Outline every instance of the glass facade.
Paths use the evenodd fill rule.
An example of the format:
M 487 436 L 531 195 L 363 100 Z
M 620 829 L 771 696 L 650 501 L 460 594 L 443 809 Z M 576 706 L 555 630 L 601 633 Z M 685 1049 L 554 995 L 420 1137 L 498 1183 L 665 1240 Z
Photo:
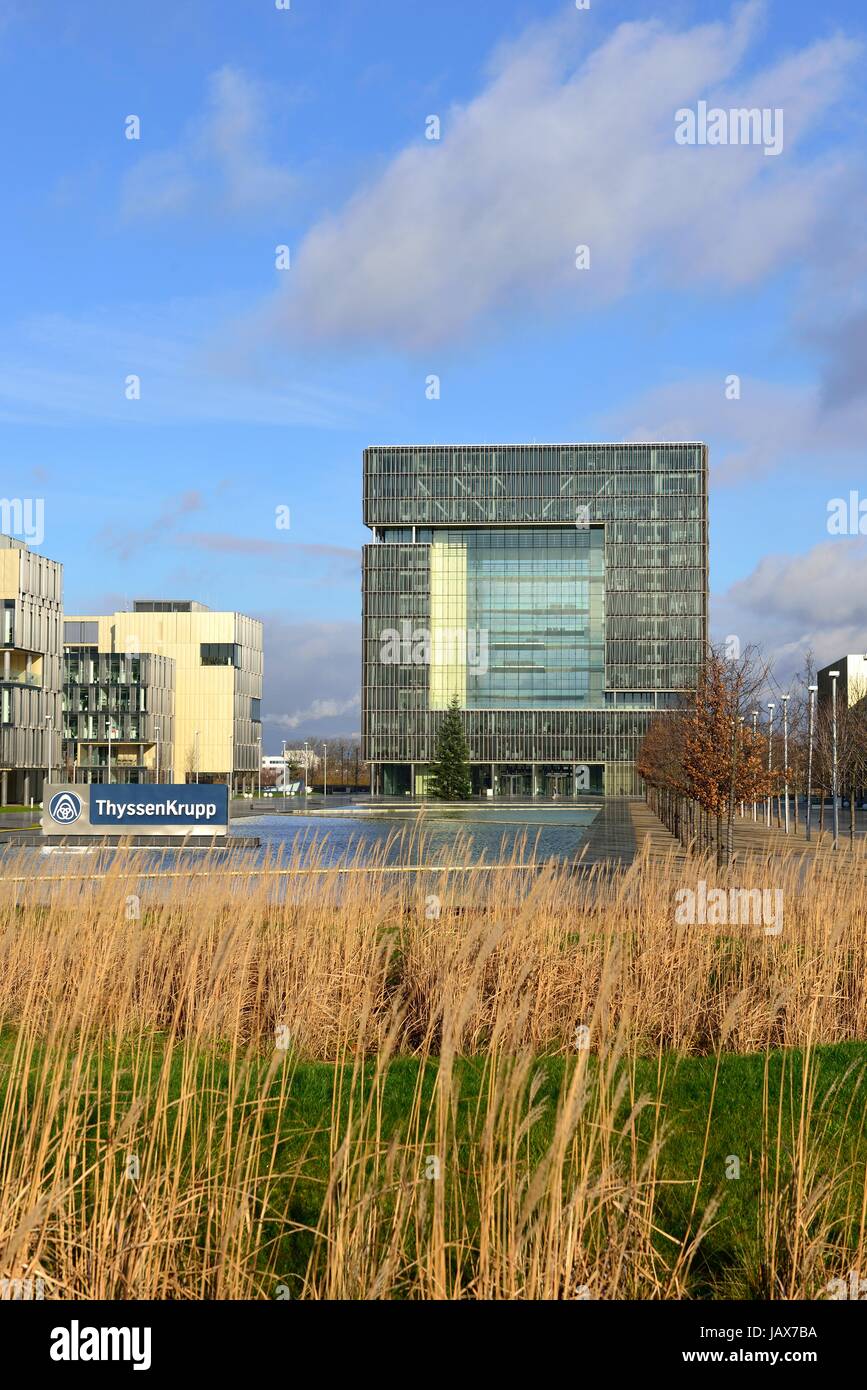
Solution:
M 41 799 L 46 776 L 57 768 L 60 757 L 61 713 L 62 589 L 62 566 L 8 536 L 0 536 L 0 605 L 3 617 L 3 641 L 0 647 L 0 804 L 28 804 Z
M 454 693 L 466 709 L 576 708 L 600 705 L 604 691 L 604 534 L 601 528 L 451 528 L 433 533 L 429 555 L 431 582 L 431 708 L 445 708 Z
M 463 708 L 478 790 L 543 796 L 579 768 L 581 789 L 636 793 L 633 763 L 643 734 L 655 711 L 674 707 L 693 686 L 707 640 L 707 450 L 703 444 L 373 447 L 364 456 L 364 519 L 374 535 L 363 557 L 363 740 L 381 789 L 422 790 L 442 712 L 455 694 Z
M 100 652 L 96 646 L 71 644 L 65 648 L 62 702 L 63 718 L 63 775 L 70 781 L 93 782 L 137 783 L 156 780 L 158 746 L 160 773 L 167 775 L 172 765 L 174 685 L 174 661 L 152 653 L 124 654 Z M 74 624 L 82 629 L 89 624 Z

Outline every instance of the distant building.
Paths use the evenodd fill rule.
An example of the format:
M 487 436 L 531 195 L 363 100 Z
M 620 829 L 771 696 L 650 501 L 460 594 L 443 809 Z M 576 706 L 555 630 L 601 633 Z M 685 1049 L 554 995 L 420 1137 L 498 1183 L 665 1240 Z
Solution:
M 3 635 L 0 680 L 0 793 L 2 804 L 25 804 L 42 800 L 42 788 L 48 774 L 57 775 L 61 757 L 61 725 L 62 565 L 29 549 L 22 541 L 0 534 L 0 602 L 2 606 Z
M 867 695 L 867 657 L 863 654 L 849 654 L 819 670 L 817 674 L 818 696 L 820 709 L 830 709 L 832 698 L 832 683 L 829 672 L 836 671 L 840 672 L 837 684 L 837 699 L 840 707 L 845 708 L 856 704 Z
M 173 689 L 171 763 L 161 760 L 161 780 L 225 782 L 236 791 L 252 791 L 257 782 L 261 756 L 261 704 L 263 669 L 263 627 L 260 621 L 236 612 L 215 612 L 192 600 L 134 599 L 132 611 L 66 617 L 68 649 L 87 647 L 97 659 L 98 689 L 105 670 L 129 677 L 125 683 L 147 703 L 159 702 L 164 718 L 165 702 L 162 692 Z M 131 720 L 126 730 L 130 757 L 145 753 L 144 764 L 128 764 L 131 771 L 155 766 L 157 707 L 134 711 L 117 702 L 118 714 L 147 714 L 148 739 L 136 738 L 144 726 Z M 98 763 L 109 754 L 105 720 L 90 751 Z M 133 667 L 135 658 L 162 658 L 163 665 L 152 659 Z M 100 658 L 112 657 L 107 667 Z
M 275 787 L 279 790 L 283 789 L 285 772 L 287 787 L 298 783 L 297 777 L 293 777 L 293 769 L 300 769 L 312 774 L 320 764 L 321 760 L 312 749 L 291 749 L 287 747 L 285 755 L 267 755 L 262 758 L 262 770 L 275 772 Z
M 314 770 L 321 764 L 322 760 L 320 756 L 316 754 L 313 748 L 308 746 L 307 748 L 298 748 L 294 749 L 287 747 L 285 751 L 285 759 L 291 764 L 309 770 Z

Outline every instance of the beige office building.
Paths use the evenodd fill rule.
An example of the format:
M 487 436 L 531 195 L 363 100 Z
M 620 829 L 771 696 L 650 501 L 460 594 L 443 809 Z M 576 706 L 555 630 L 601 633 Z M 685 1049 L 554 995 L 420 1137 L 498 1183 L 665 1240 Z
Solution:
M 0 534 L 0 603 L 3 623 L 2 666 L 0 677 L 0 794 L 3 804 L 26 804 L 41 801 L 43 782 L 50 769 L 56 771 L 60 763 L 62 619 L 62 565 L 28 548 L 22 541 Z
M 66 615 L 67 626 L 87 623 L 99 652 L 128 656 L 147 653 L 170 659 L 173 664 L 172 766 L 162 768 L 162 780 L 227 782 L 235 791 L 253 790 L 261 759 L 261 704 L 263 669 L 263 627 L 260 621 L 235 612 L 215 612 L 193 600 L 135 599 L 131 611 L 105 615 Z

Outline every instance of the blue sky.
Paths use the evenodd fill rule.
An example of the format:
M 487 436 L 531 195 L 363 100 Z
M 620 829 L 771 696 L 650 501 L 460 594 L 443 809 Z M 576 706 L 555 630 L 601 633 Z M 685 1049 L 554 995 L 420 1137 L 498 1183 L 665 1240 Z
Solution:
M 361 449 L 372 442 L 707 438 L 712 456 L 711 543 L 715 633 L 762 643 L 784 679 L 811 646 L 823 661 L 867 645 L 863 537 L 828 535 L 827 502 L 856 488 L 866 497 L 867 355 L 864 50 L 866 12 L 856 0 L 673 3 L 486 0 L 413 7 L 400 0 L 269 1 L 158 0 L 144 7 L 92 0 L 85 6 L 35 6 L 27 0 L 0 0 L 0 101 L 4 214 L 1 220 L 0 409 L 6 496 L 45 498 L 45 553 L 64 562 L 67 611 L 98 611 L 141 594 L 182 596 L 253 613 L 266 621 L 266 752 L 288 739 L 357 731 Z M 673 113 L 699 103 L 784 111 L 784 148 L 678 146 Z M 576 245 L 590 245 L 590 269 L 575 269 Z M 292 266 L 277 270 L 274 248 L 286 245 Z M 276 529 L 276 508 L 290 508 L 291 529 Z M 440 118 L 440 140 L 424 138 L 429 116 Z M 125 399 L 131 374 L 141 379 L 140 400 Z M 140 139 L 126 139 L 127 117 L 139 117 Z M 425 396 L 430 374 L 442 382 L 438 401 Z M 739 399 L 725 393 L 731 375 L 740 377 Z

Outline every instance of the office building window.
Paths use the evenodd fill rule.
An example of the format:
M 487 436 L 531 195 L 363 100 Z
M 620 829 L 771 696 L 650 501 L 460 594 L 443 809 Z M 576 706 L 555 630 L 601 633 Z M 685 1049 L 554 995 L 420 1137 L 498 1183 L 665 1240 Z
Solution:
M 200 643 L 200 650 L 201 664 L 205 666 L 229 666 L 240 667 L 240 649 L 237 644 L 227 643 Z
M 98 642 L 98 622 L 64 621 L 64 643 L 75 644 L 86 644 L 96 646 Z

